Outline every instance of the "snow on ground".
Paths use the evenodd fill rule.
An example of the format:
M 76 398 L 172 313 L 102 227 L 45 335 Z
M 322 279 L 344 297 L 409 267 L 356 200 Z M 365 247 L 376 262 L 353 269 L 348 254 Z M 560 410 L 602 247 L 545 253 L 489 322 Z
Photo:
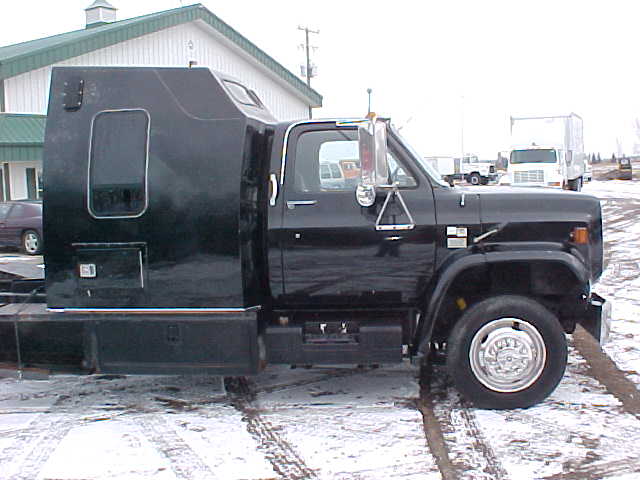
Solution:
M 0 479 L 18 479 L 195 478 L 200 479 L 341 478 L 366 479 L 389 478 L 441 479 L 438 469 L 426 445 L 421 415 L 416 406 L 418 391 L 414 368 L 404 365 L 372 370 L 358 368 L 298 370 L 271 368 L 250 383 L 251 390 L 247 395 L 227 396 L 212 379 L 184 377 L 55 376 L 46 381 L 0 379 Z
M 605 270 L 598 284 L 593 286 L 594 290 L 613 303 L 611 340 L 605 347 L 605 351 L 628 376 L 632 380 L 640 386 L 640 347 L 637 340 L 640 335 L 640 182 L 634 181 L 614 180 L 610 181 L 595 181 L 586 185 L 584 191 L 594 195 L 601 199 L 603 214 L 605 250 Z
M 583 192 L 588 193 L 603 199 L 613 199 L 617 198 L 622 199 L 631 199 L 640 200 L 640 188 L 637 180 L 609 180 L 607 181 L 594 181 L 584 184 Z
M 640 422 L 636 417 L 622 411 L 620 402 L 606 391 L 596 380 L 584 374 L 584 361 L 572 350 L 567 371 L 557 390 L 545 402 L 525 410 L 503 411 L 491 411 L 475 410 L 478 424 L 485 436 L 487 444 L 491 446 L 497 458 L 502 459 L 502 465 L 511 479 L 542 478 L 584 470 L 598 464 L 625 463 L 635 468 L 640 452 Z M 578 479 L 596 478 L 586 474 Z M 614 475 L 606 478 L 618 478 Z
M 375 479 L 380 478 L 439 479 L 440 475 L 433 459 L 426 449 L 422 418 L 416 407 L 418 388 L 413 369 L 405 365 L 371 370 L 344 370 L 340 376 L 329 375 L 309 386 L 297 386 L 258 395 L 258 406 L 266 412 L 264 417 L 297 447 L 299 454 L 307 460 L 308 467 L 322 473 L 322 478 L 344 478 Z M 258 378 L 259 388 L 272 382 L 287 381 L 291 372 L 280 368 L 274 378 Z
M 566 374 L 557 390 L 544 402 L 527 410 L 485 411 L 469 408 L 450 385 L 438 366 L 432 387 L 434 411 L 455 476 L 440 474 L 441 462 L 429 451 L 420 406 L 416 369 L 407 364 L 377 369 L 338 368 L 294 369 L 271 367 L 254 379 L 229 383 L 225 392 L 218 378 L 146 376 L 54 376 L 44 381 L 0 379 L 0 480 L 167 479 L 426 479 L 455 478 L 477 480 L 546 478 L 583 480 L 640 478 L 640 419 L 625 412 L 621 403 L 590 375 L 584 359 L 572 348 Z M 640 336 L 640 221 L 640 189 L 634 181 L 591 182 L 584 190 L 603 199 L 607 268 L 595 290 L 615 303 L 612 339 L 604 350 L 636 384 L 640 383 L 640 351 L 634 338 Z

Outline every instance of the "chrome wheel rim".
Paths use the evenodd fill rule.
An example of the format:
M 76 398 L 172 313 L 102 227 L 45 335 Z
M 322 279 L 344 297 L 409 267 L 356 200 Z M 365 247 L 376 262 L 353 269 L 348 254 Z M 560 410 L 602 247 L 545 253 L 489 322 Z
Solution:
M 27 233 L 24 238 L 24 243 L 25 251 L 29 253 L 36 253 L 38 250 L 38 238 L 36 234 L 32 233 Z
M 515 318 L 501 318 L 492 321 L 483 326 L 472 338 L 469 351 L 470 366 L 478 381 L 491 390 L 498 392 L 515 392 L 523 390 L 532 385 L 540 376 L 544 369 L 547 354 L 545 345 L 541 335 L 535 327 L 526 321 Z

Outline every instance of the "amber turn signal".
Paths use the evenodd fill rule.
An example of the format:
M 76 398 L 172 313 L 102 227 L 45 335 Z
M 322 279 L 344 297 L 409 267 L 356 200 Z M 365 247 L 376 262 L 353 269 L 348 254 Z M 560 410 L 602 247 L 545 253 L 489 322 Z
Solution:
M 572 242 L 578 244 L 588 244 L 588 229 L 585 227 L 575 227 L 572 231 L 570 237 Z

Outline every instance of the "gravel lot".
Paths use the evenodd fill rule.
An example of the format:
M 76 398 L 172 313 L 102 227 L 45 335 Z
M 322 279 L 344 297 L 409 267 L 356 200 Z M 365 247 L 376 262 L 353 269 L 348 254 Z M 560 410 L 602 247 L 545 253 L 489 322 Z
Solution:
M 224 388 L 218 378 L 141 376 L 55 376 L 43 381 L 0 378 L 0 479 L 266 479 L 530 479 L 640 479 L 640 350 L 635 339 L 640 335 L 640 222 L 640 188 L 636 181 L 592 181 L 584 190 L 602 198 L 608 266 L 595 290 L 615 302 L 612 340 L 603 354 L 582 335 L 572 337 L 569 366 L 560 386 L 543 404 L 524 410 L 486 411 L 474 409 L 461 400 L 439 367 L 429 378 L 418 378 L 417 370 L 407 364 L 376 369 L 336 368 L 310 369 L 270 368 L 254 379 L 229 382 Z

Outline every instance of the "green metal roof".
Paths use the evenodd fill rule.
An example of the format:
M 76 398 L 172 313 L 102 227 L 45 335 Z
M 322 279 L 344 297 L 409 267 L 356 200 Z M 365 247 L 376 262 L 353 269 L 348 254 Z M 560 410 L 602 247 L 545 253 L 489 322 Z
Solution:
M 41 160 L 43 152 L 44 135 L 46 119 L 46 115 L 0 113 L 0 162 L 27 161 Z
M 12 45 L 0 47 L 0 80 L 50 65 L 96 50 L 181 24 L 198 20 L 202 20 L 250 55 L 308 98 L 313 106 L 322 106 L 322 96 L 267 54 L 207 9 L 201 4 L 188 6 L 142 16 L 85 29 Z
M 41 146 L 44 141 L 44 135 L 46 119 L 45 115 L 24 114 L 0 113 L 0 146 Z
M 28 146 L 24 147 L 20 146 L 4 146 L 0 144 L 0 163 L 22 161 L 41 161 L 43 157 L 43 146 Z

